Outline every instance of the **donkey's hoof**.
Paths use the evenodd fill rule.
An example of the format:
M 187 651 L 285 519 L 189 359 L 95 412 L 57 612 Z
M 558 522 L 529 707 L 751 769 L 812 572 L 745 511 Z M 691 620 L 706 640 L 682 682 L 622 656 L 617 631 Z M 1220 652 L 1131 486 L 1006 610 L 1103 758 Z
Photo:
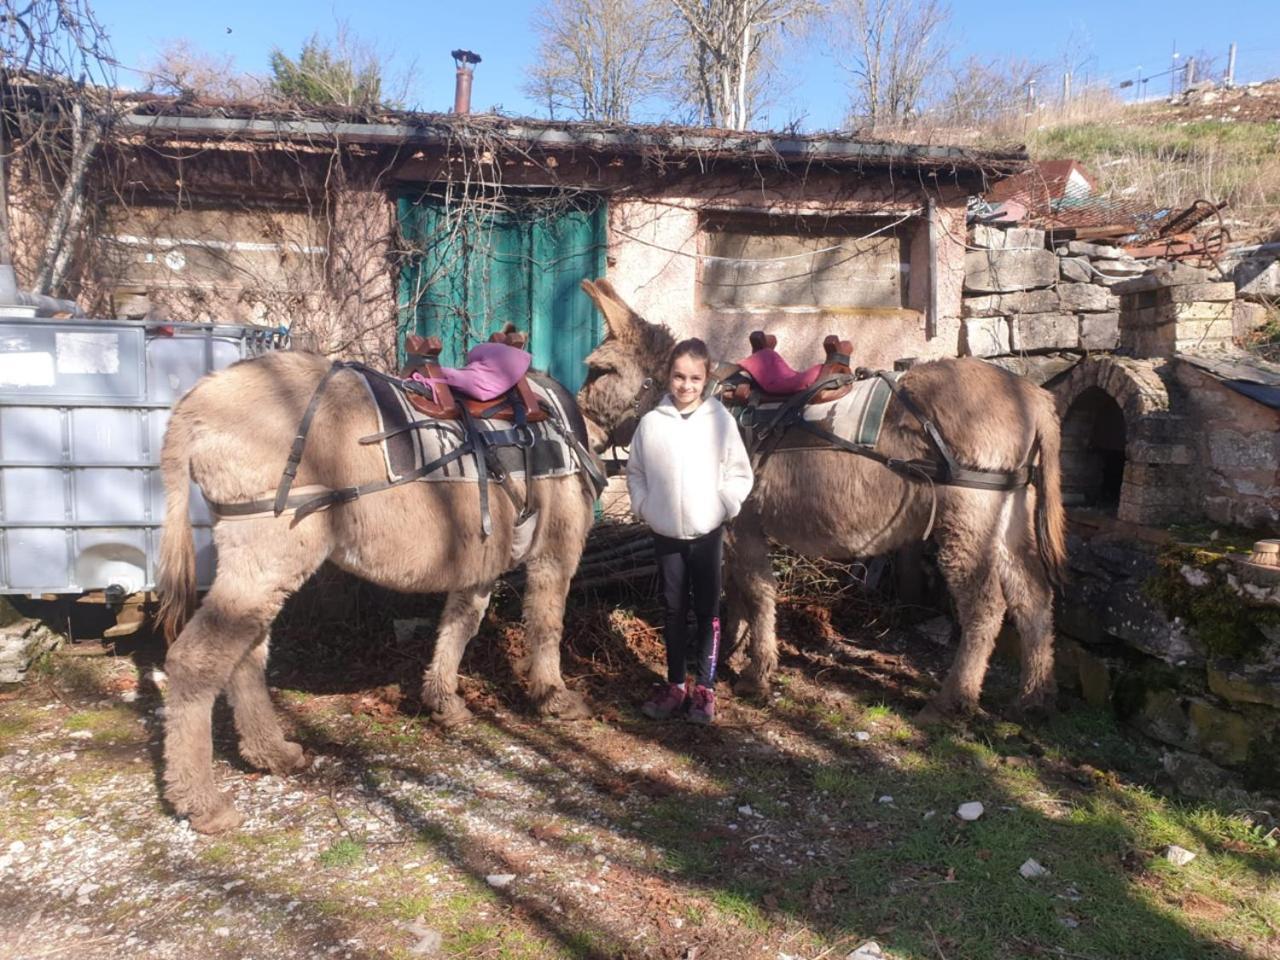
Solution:
M 541 700 L 538 707 L 540 713 L 545 717 L 549 717 L 561 720 L 581 720 L 590 718 L 593 714 L 586 701 L 581 695 L 566 688 L 557 688 Z
M 283 740 L 276 754 L 270 760 L 267 766 L 271 773 L 278 776 L 284 776 L 292 774 L 304 769 L 310 764 L 310 760 L 306 755 L 304 750 L 298 743 Z
M 771 683 L 766 679 L 750 675 L 745 675 L 738 678 L 733 684 L 734 695 L 741 698 L 754 698 L 767 699 L 771 692 Z
M 230 802 L 225 802 L 209 812 L 190 815 L 189 820 L 192 829 L 201 834 L 217 834 L 238 828 L 243 822 L 243 817 Z
M 255 748 L 244 742 L 240 746 L 240 752 L 245 761 L 257 768 L 266 770 L 277 776 L 286 776 L 297 772 L 308 766 L 310 762 L 301 746 L 295 742 L 282 741 L 267 748 Z
M 1019 721 L 1033 723 L 1045 721 L 1054 715 L 1057 711 L 1056 701 L 1052 695 L 1033 695 L 1019 698 L 1012 707 L 1011 712 L 1013 718 Z
M 474 717 L 461 698 L 456 696 L 446 700 L 439 709 L 433 710 L 430 715 L 432 721 L 443 728 L 450 729 L 463 725 L 471 721 Z
M 915 719 L 915 723 L 920 726 L 931 727 L 943 726 L 949 722 L 950 718 L 943 712 L 936 707 L 933 703 L 929 703 L 916 714 Z

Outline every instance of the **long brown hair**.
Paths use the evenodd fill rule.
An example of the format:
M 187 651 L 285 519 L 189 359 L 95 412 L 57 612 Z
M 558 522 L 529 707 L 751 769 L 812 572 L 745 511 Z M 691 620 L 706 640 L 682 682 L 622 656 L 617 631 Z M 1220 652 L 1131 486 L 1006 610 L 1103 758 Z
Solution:
M 710 380 L 711 370 L 711 359 L 707 345 L 702 339 L 695 337 L 680 341 L 673 347 L 668 359 L 666 370 L 669 381 L 676 359 L 687 356 L 701 361 L 705 364 L 706 377 Z

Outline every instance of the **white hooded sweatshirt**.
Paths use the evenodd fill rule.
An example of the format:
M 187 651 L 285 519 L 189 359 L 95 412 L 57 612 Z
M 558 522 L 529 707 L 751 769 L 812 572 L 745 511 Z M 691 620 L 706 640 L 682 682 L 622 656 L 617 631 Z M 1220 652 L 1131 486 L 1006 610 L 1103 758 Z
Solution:
M 628 489 L 634 514 L 642 519 L 659 535 L 679 539 L 692 539 L 705 535 L 736 516 L 753 486 L 752 467 L 734 419 L 715 398 L 704 400 L 687 418 L 680 414 L 669 395 L 641 419 L 631 443 L 627 472 Z

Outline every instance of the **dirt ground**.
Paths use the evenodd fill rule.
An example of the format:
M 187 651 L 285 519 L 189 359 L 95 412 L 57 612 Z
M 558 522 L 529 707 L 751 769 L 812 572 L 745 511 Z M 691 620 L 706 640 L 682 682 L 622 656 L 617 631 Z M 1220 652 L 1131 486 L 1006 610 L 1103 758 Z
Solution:
M 414 679 L 428 656 L 434 605 L 320 583 L 294 599 L 276 632 L 272 680 L 279 709 L 314 760 L 303 774 L 286 780 L 247 769 L 237 757 L 228 715 L 219 709 L 215 773 L 248 819 L 234 835 L 200 837 L 165 809 L 157 794 L 163 710 L 162 647 L 145 638 L 105 656 L 55 655 L 27 685 L 0 694 L 0 951 L 4 957 L 285 958 L 299 957 L 636 958 L 767 960 L 844 958 L 872 940 L 891 958 L 1279 957 L 1280 869 L 1273 798 L 1257 798 L 1243 810 L 1180 802 L 1162 795 L 1158 753 L 1069 697 L 1054 721 L 1027 728 L 989 716 L 953 730 L 923 731 L 910 721 L 951 656 L 944 638 L 927 639 L 856 602 L 793 598 L 783 610 L 784 664 L 775 695 L 767 704 L 735 700 L 722 683 L 723 717 L 713 728 L 647 722 L 635 708 L 662 659 L 652 610 L 640 597 L 577 598 L 569 616 L 565 673 L 597 706 L 596 719 L 569 725 L 535 719 L 507 663 L 521 647 L 513 597 L 500 598 L 464 663 L 464 692 L 478 720 L 462 730 L 443 733 L 418 714 Z M 993 710 L 1010 701 L 1014 676 L 998 662 L 988 689 Z M 1179 868 L 1162 855 L 1170 843 L 1198 854 Z M 968 823 L 954 815 L 960 803 L 982 802 L 982 818 Z

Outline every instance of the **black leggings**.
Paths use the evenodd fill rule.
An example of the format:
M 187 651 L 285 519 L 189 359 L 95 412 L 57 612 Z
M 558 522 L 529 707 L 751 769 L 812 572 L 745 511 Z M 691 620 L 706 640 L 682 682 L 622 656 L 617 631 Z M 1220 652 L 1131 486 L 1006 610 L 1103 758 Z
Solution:
M 721 587 L 723 527 L 703 536 L 689 540 L 674 539 L 654 534 L 654 551 L 659 573 L 662 598 L 665 610 L 664 635 L 667 657 L 668 682 L 684 685 L 689 644 L 688 615 L 691 601 L 696 623 L 694 640 L 697 657 L 697 683 L 711 688 L 714 684 L 720 627 L 718 615 Z

